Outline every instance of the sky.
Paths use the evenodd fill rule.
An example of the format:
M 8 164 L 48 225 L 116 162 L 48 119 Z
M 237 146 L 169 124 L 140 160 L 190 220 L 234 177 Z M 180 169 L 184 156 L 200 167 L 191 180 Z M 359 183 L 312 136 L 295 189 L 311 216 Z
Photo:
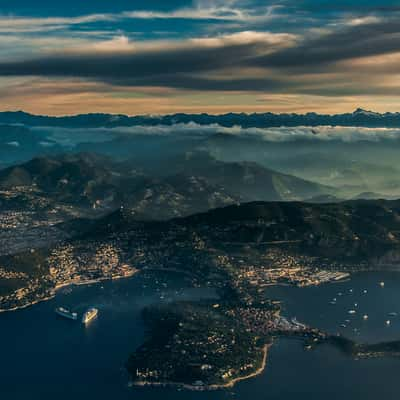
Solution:
M 400 110 L 400 1 L 378 0 L 135 0 L 59 0 L 0 0 L 0 110 L 22 110 L 38 114 L 61 115 L 91 112 L 101 112 L 130 114 L 162 114 L 182 112 L 198 113 L 257 112 L 309 112 L 332 113 L 349 112 L 359 107 L 380 112 Z

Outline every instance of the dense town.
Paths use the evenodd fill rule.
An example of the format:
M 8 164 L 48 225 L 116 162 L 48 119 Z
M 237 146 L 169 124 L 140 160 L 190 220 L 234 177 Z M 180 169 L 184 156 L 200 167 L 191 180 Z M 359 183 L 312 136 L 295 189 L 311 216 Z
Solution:
M 3 281 L 4 294 L 0 296 L 0 310 L 5 311 L 27 306 L 54 296 L 57 289 L 61 287 L 73 284 L 78 285 L 92 283 L 107 279 L 117 279 L 131 276 L 137 273 L 136 269 L 122 262 L 117 249 L 110 244 L 93 243 L 92 246 L 83 248 L 75 247 L 69 244 L 56 246 L 47 257 L 42 257 L 39 251 L 31 250 L 24 255 L 27 260 L 33 260 L 37 257 L 45 266 L 40 277 L 34 277 L 24 272 L 18 272 L 10 268 L 0 267 L 0 277 Z M 7 291 L 7 282 L 17 285 L 16 289 Z M 87 251 L 93 248 L 94 253 Z
M 27 186 L 16 186 L 11 189 L 5 190 L 0 190 L 0 256 L 5 255 L 14 254 L 31 249 L 35 249 L 52 245 L 60 242 L 66 239 L 70 236 L 67 231 L 61 229 L 61 224 L 67 220 L 81 216 L 80 210 L 70 205 L 54 202 L 44 196 L 33 187 Z
M 38 221 L 32 226 L 27 219 L 32 217 L 28 214 L 20 215 L 12 221 L 22 220 L 16 227 L 3 229 L 0 239 L 3 248 L 11 254 L 17 254 L 4 259 L 5 266 L 0 262 L 0 267 L 12 275 L 13 271 L 24 272 L 25 276 L 11 279 L 16 288 L 14 294 L 9 287 L 0 294 L 1 309 L 16 308 L 49 297 L 57 287 L 66 285 L 130 276 L 137 270 L 146 269 L 159 269 L 167 271 L 181 271 L 192 277 L 193 284 L 203 283 L 221 288 L 228 285 L 250 306 L 259 292 L 262 300 L 262 289 L 268 285 L 283 284 L 303 286 L 324 284 L 348 278 L 349 274 L 339 269 L 340 265 L 336 264 L 327 270 L 320 267 L 318 258 L 308 256 L 284 247 L 287 243 L 253 244 L 250 250 L 246 243 L 239 245 L 217 240 L 219 235 L 226 235 L 226 226 L 210 231 L 204 225 L 200 231 L 176 224 L 167 225 L 167 229 L 155 232 L 145 224 L 132 223 L 127 231 L 106 232 L 100 239 L 76 240 L 53 245 L 47 250 L 37 249 L 48 240 L 48 245 L 57 241 L 61 242 L 65 233 L 57 228 L 51 219 Z M 43 285 L 36 283 L 36 275 L 17 267 L 21 256 L 28 263 L 41 266 L 44 270 L 40 272 Z M 10 214 L 3 213 L 3 218 L 10 225 Z M 26 298 L 18 292 L 22 288 Z M 6 281 L 12 281 L 3 274 Z M 19 242 L 24 244 L 21 249 Z

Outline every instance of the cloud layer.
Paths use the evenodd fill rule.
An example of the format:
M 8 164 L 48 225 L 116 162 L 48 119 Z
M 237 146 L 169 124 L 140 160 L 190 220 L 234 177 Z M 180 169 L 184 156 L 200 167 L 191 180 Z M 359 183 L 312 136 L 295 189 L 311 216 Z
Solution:
M 328 127 L 324 126 L 313 128 L 306 127 L 258 128 L 243 128 L 238 126 L 230 128 L 215 124 L 209 125 L 199 125 L 194 123 L 178 124 L 170 126 L 161 125 L 155 126 L 138 126 L 111 128 L 71 129 L 65 128 L 43 127 L 31 128 L 33 132 L 45 133 L 48 138 L 59 144 L 74 146 L 79 143 L 88 142 L 104 142 L 120 136 L 133 139 L 138 136 L 149 136 L 172 137 L 183 140 L 188 139 L 201 140 L 222 134 L 229 135 L 233 138 L 243 138 L 275 143 L 306 142 L 339 142 L 346 143 L 367 142 L 371 143 L 384 142 L 400 142 L 400 129 L 345 127 Z
M 296 96 L 292 109 L 307 96 L 318 96 L 328 102 L 327 98 L 340 98 L 342 103 L 361 104 L 367 96 L 382 104 L 385 97 L 392 106 L 400 94 L 400 9 L 390 2 L 366 2 L 362 5 L 354 1 L 334 3 L 284 0 L 262 2 L 255 0 L 238 1 L 201 0 L 176 8 L 124 10 L 68 16 L 0 16 L 0 43 L 4 43 L 3 56 L 0 62 L 0 76 L 9 81 L 19 79 L 23 82 L 29 78 L 58 82 L 59 95 L 70 96 L 70 88 L 82 82 L 81 99 L 90 94 L 101 102 L 101 91 L 129 101 L 141 91 L 170 91 L 169 105 L 176 104 L 167 111 L 179 111 L 179 103 L 184 107 L 189 95 L 194 108 L 197 100 L 198 110 L 211 111 L 206 107 L 217 93 L 230 98 L 227 102 L 236 112 L 240 103 L 247 112 L 250 106 L 245 99 L 248 94 L 257 96 L 258 105 L 252 103 L 255 110 L 265 107 L 278 96 Z M 272 104 L 271 110 L 279 110 L 279 104 Z M 160 27 L 160 32 L 156 33 L 152 27 Z M 150 107 L 148 112 L 160 112 Z M 134 24 L 138 31 L 131 31 Z

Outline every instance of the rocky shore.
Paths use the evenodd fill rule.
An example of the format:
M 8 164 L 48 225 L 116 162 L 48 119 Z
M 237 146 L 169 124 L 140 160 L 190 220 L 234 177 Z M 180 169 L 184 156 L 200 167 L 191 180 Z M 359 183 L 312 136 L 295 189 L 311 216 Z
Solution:
M 191 385 L 186 383 L 176 382 L 158 382 L 142 380 L 133 381 L 129 383 L 129 386 L 146 387 L 166 387 L 179 388 L 192 391 L 213 391 L 225 389 L 234 387 L 238 382 L 250 379 L 255 377 L 263 373 L 266 367 L 268 351 L 271 345 L 272 344 L 268 344 L 262 347 L 262 360 L 261 364 L 257 369 L 250 373 L 246 375 L 230 379 L 226 383 L 222 384 L 211 384 L 209 385 L 201 383 Z

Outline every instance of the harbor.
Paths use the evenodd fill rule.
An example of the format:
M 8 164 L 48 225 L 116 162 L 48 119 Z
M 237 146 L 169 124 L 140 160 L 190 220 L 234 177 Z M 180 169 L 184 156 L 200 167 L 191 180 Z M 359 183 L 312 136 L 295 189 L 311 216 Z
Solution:
M 129 379 L 124 370 L 124 363 L 128 354 L 142 343 L 144 332 L 141 311 L 146 305 L 178 299 L 183 300 L 206 298 L 215 294 L 207 288 L 194 289 L 185 277 L 170 279 L 163 274 L 147 276 L 140 274 L 130 279 L 104 282 L 88 286 L 77 286 L 60 290 L 57 298 L 14 313 L 4 313 L 0 315 L 2 343 L 18 343 L 18 350 L 13 346 L 5 346 L 2 353 L 3 365 L 0 370 L 5 382 L 1 391 L 7 399 L 39 398 L 43 400 L 64 400 L 85 395 L 103 400 L 113 397 L 124 400 L 136 397 L 146 400 L 157 400 L 161 395 L 164 400 L 204 400 L 204 393 L 179 391 L 175 388 L 128 388 Z M 326 345 L 305 350 L 299 340 L 279 339 L 269 349 L 265 368 L 261 374 L 252 379 L 240 382 L 231 390 L 210 392 L 206 394 L 208 400 L 228 400 L 234 395 L 237 400 L 246 400 L 255 396 L 262 398 L 267 391 L 272 398 L 292 394 L 295 387 L 296 393 L 304 393 L 311 384 L 318 398 L 351 400 L 360 396 L 366 400 L 373 400 L 380 396 L 394 400 L 390 388 L 397 383 L 400 364 L 399 360 L 388 358 L 373 360 L 352 360 L 332 346 Z M 400 323 L 398 315 L 388 315 L 399 311 L 395 308 L 400 302 L 400 275 L 380 273 L 354 274 L 351 281 L 314 287 L 275 286 L 267 289 L 270 295 L 283 301 L 284 315 L 313 326 L 332 332 L 339 330 L 358 341 L 375 343 L 384 340 L 399 339 Z M 99 309 L 99 318 L 94 319 L 83 330 L 79 318 L 90 306 Z M 59 318 L 53 311 L 60 306 L 78 314 L 78 321 Z M 22 386 L 17 380 L 23 358 L 31 372 Z M 359 310 L 353 319 L 347 312 L 357 301 Z M 351 321 L 351 325 L 345 329 L 338 326 L 347 319 Z M 327 359 L 331 360 L 321 374 L 321 363 Z M 342 385 L 333 385 L 331 379 L 334 374 Z M 337 305 L 333 306 L 328 302 L 337 297 Z M 366 375 L 375 377 L 369 382 L 364 379 Z M 355 326 L 359 329 L 360 335 L 353 333 Z M 343 385 L 350 388 L 344 394 L 342 390 Z M 73 385 L 65 385 L 66 380 L 74 381 Z M 392 320 L 390 327 L 386 325 L 385 320 Z M 378 284 L 385 280 L 384 290 Z M 367 314 L 370 318 L 365 322 L 362 317 Z
M 301 321 L 332 334 L 338 333 L 359 342 L 374 342 L 394 340 L 400 339 L 400 301 L 396 301 L 398 295 L 394 289 L 400 284 L 400 275 L 392 272 L 383 273 L 365 272 L 366 273 L 353 274 L 351 279 L 331 285 L 298 288 L 291 286 L 273 286 L 268 289 L 268 295 L 275 299 L 282 301 L 284 313 L 288 315 L 295 315 Z M 376 276 L 387 276 L 383 281 Z M 365 283 L 359 284 L 360 281 Z

